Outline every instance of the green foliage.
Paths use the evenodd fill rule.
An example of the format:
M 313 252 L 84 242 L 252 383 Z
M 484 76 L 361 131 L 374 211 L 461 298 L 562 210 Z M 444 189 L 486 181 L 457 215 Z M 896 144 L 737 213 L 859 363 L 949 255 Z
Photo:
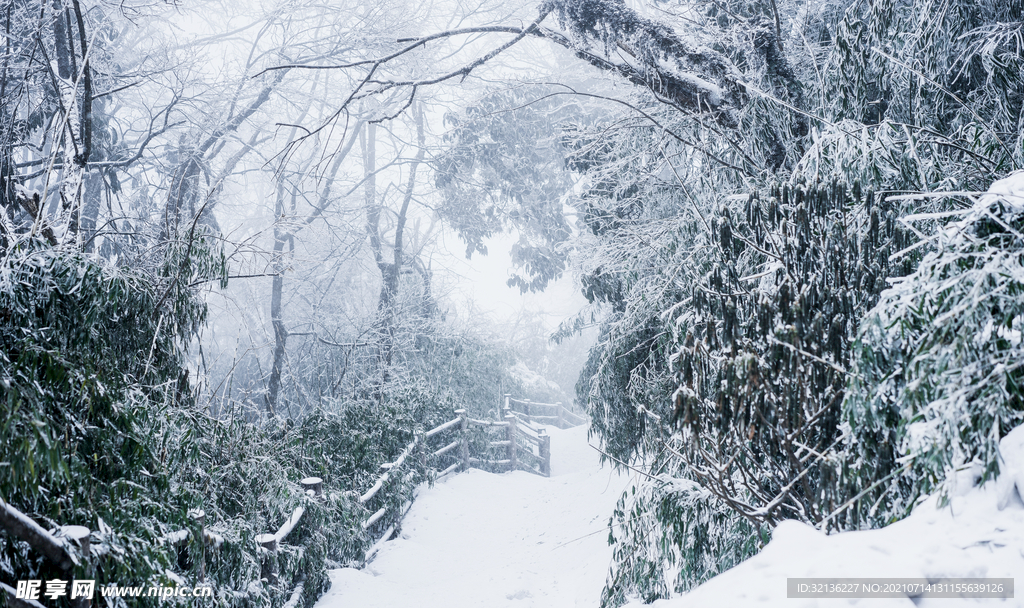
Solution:
M 383 391 L 381 399 L 331 401 L 296 422 L 274 419 L 258 424 L 227 412 L 218 420 L 205 415 L 182 415 L 177 481 L 189 507 L 206 511 L 207 529 L 223 536 L 226 543 L 216 550 L 206 549 L 207 575 L 216 586 L 214 596 L 227 605 L 250 605 L 257 597 L 276 606 L 288 600 L 296 580 L 304 580 L 305 598 L 317 598 L 327 587 L 326 569 L 332 564 L 361 564 L 364 553 L 388 525 L 398 524 L 402 506 L 411 501 L 414 487 L 428 478 L 416 454 L 407 460 L 406 473 L 394 477 L 364 506 L 356 500 L 380 476 L 382 463 L 395 461 L 419 430 L 432 428 L 454 417 L 452 395 L 434 393 L 427 384 L 392 381 Z M 278 547 L 279 585 L 259 584 L 261 557 L 257 552 L 254 537 L 276 531 L 300 504 L 307 508 L 299 525 Z M 312 476 L 323 479 L 324 501 L 306 498 L 297 481 Z M 388 515 L 366 531 L 360 524 L 380 507 L 388 507 Z M 191 575 L 197 574 L 198 550 L 193 545 L 186 565 Z
M 661 251 L 686 262 L 661 270 L 660 291 L 651 292 L 649 276 L 627 282 L 625 322 L 613 322 L 593 352 L 580 397 L 587 396 L 594 427 L 609 454 L 621 462 L 641 462 L 648 471 L 674 471 L 642 485 L 637 499 L 612 523 L 626 531 L 616 536 L 616 566 L 604 598 L 609 605 L 620 605 L 628 595 L 659 597 L 686 590 L 755 552 L 763 545 L 762 535 L 781 519 L 795 518 L 814 524 L 846 500 L 850 488 L 838 482 L 842 470 L 840 414 L 850 350 L 862 313 L 874 304 L 887 276 L 907 270 L 905 265 L 890 266 L 890 255 L 904 246 L 906 237 L 895 221 L 898 210 L 856 187 L 849 190 L 837 184 L 827 187 L 778 187 L 764 196 L 735 197 L 708 217 L 689 242 L 680 239 Z M 633 314 L 645 307 L 664 310 L 641 325 Z M 843 528 L 857 524 L 846 518 L 833 523 Z M 646 293 L 648 303 L 637 302 L 636 293 Z M 649 579 L 651 570 L 664 573 Z
M 764 201 L 752 194 L 742 206 L 723 207 L 710 224 L 719 239 L 705 260 L 706 275 L 695 284 L 691 302 L 675 320 L 676 352 L 673 365 L 679 387 L 675 393 L 673 419 L 678 425 L 687 475 L 746 518 L 772 525 L 785 518 L 816 523 L 845 501 L 845 488 L 837 482 L 841 433 L 839 421 L 850 356 L 849 342 L 855 337 L 861 315 L 874 304 L 886 278 L 907 270 L 907 265 L 890 265 L 890 254 L 903 249 L 908 237 L 896 224 L 898 209 L 855 186 L 850 193 L 841 185 L 815 188 L 781 187 Z
M 178 426 L 182 431 L 178 439 L 176 488 L 187 507 L 205 511 L 206 529 L 225 538 L 221 547 L 202 550 L 193 534 L 185 560 L 178 559 L 176 573 L 197 578 L 202 558 L 208 582 L 214 586 L 214 599 L 222 606 L 249 606 L 256 600 L 278 606 L 288 600 L 296 580 L 304 580 L 305 597 L 316 598 L 327 588 L 326 568 L 328 563 L 358 562 L 371 539 L 360 525 L 369 513 L 347 489 L 363 489 L 370 484 L 348 485 L 351 479 L 365 477 L 395 453 L 396 446 L 382 443 L 363 463 L 336 457 L 331 449 L 337 445 L 339 429 L 353 420 L 317 412 L 296 425 L 275 421 L 264 423 L 245 422 L 241 417 L 214 419 L 200 412 L 179 413 Z M 260 534 L 275 532 L 300 505 L 306 509 L 295 530 L 278 547 L 277 565 L 280 583 L 275 586 L 260 582 L 262 558 L 253 539 Z M 309 499 L 297 482 L 310 475 L 324 478 L 324 499 Z M 383 415 L 374 421 L 380 425 Z
M 673 388 L 667 366 L 666 349 L 668 345 L 667 334 L 652 318 L 643 325 L 635 326 L 627 322 L 610 323 L 604 327 L 601 336 L 581 374 L 577 389 L 577 402 L 583 404 L 592 421 L 589 433 L 601 437 L 604 448 L 613 461 L 627 463 L 640 459 L 649 447 L 647 443 L 651 418 L 645 413 L 652 410 L 668 414 L 669 397 Z
M 250 606 L 255 601 L 279 606 L 289 598 L 292 580 L 303 579 L 307 598 L 315 598 L 325 589 L 327 561 L 358 561 L 370 538 L 359 524 L 369 514 L 347 490 L 364 488 L 381 463 L 394 458 L 412 436 L 414 425 L 433 424 L 450 416 L 450 403 L 416 391 L 392 392 L 382 408 L 354 407 L 339 416 L 320 413 L 295 426 L 246 422 L 243 418 L 213 419 L 194 402 L 181 347 L 206 312 L 188 288 L 200 268 L 221 272 L 202 242 L 191 248 L 192 261 L 177 260 L 156 280 L 135 272 L 103 266 L 85 256 L 51 249 L 47 244 L 28 240 L 7 251 L 0 264 L 0 374 L 3 410 L 0 445 L 0 497 L 47 527 L 76 524 L 92 529 L 93 571 L 78 578 L 95 578 L 98 586 L 172 584 L 165 573 L 174 572 L 197 585 L 201 571 L 214 589 L 214 606 Z M 253 538 L 278 528 L 300 504 L 307 508 L 302 521 L 279 550 L 280 586 L 260 585 L 261 559 Z M 58 577 L 58 571 L 23 544 L 4 535 L 0 542 L 6 579 Z M 324 477 L 328 489 L 324 501 L 307 499 L 297 481 L 312 474 Z M 206 529 L 225 539 L 220 547 L 204 546 L 189 510 L 204 510 Z M 387 487 L 377 501 L 405 502 L 418 475 Z M 177 547 L 164 542 L 164 535 L 184 529 L 193 532 L 186 546 Z M 337 459 L 332 449 L 354 457 Z M 363 453 L 353 446 L 362 441 Z
M 449 414 L 454 409 L 465 409 L 474 417 L 493 417 L 502 404 L 504 393 L 522 394 L 522 383 L 511 371 L 516 362 L 515 352 L 506 345 L 466 330 L 438 323 L 422 334 L 417 350 L 407 350 L 400 358 L 401 367 L 398 371 L 393 390 L 402 391 L 411 390 L 427 395 L 439 404 L 447 404 Z
M 1016 301 L 1016 287 L 995 275 L 954 281 L 968 254 L 950 254 L 915 285 L 921 299 L 892 300 L 882 317 L 871 316 L 855 349 L 860 323 L 893 278 L 910 274 L 938 242 L 915 242 L 945 219 L 931 214 L 905 230 L 899 220 L 908 213 L 945 212 L 958 205 L 951 199 L 888 199 L 893 193 L 978 190 L 1022 164 L 1021 2 L 929 2 L 708 4 L 681 20 L 660 13 L 661 24 L 635 14 L 621 3 L 591 0 L 569 6 L 551 2 L 591 64 L 601 44 L 661 75 L 677 62 L 721 85 L 721 73 L 698 62 L 728 58 L 747 95 L 723 87 L 724 113 L 688 114 L 674 82 L 628 97 L 632 112 L 562 131 L 568 166 L 581 177 L 576 207 L 586 232 L 577 240 L 575 262 L 585 294 L 603 316 L 604 330 L 577 388 L 610 457 L 654 473 L 655 478 L 621 509 L 615 523 L 616 564 L 603 600 L 607 606 L 683 591 L 736 559 L 735 546 L 757 549 L 760 536 L 751 528 L 792 517 L 833 530 L 870 526 L 897 518 L 956 467 L 976 459 L 993 471 L 995 439 L 1019 421 L 1016 367 L 1003 353 L 1017 328 L 1012 304 L 966 312 L 978 293 L 1001 288 L 999 298 Z M 1011 254 L 976 242 L 977 256 Z M 965 391 L 948 397 L 954 370 Z M 690 538 L 730 538 L 729 542 L 688 543 Z M 928 330 L 933 319 L 942 319 L 944 331 Z M 687 44 L 692 41 L 714 51 L 702 54 Z M 914 454 L 906 479 L 897 474 Z

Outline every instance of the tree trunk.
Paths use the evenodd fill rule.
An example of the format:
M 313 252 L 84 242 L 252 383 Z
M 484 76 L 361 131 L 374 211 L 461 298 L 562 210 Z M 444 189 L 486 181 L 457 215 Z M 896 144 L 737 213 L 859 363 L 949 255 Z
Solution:
M 394 356 L 397 312 L 396 307 L 399 289 L 399 279 L 404 256 L 404 234 L 409 209 L 415 188 L 417 168 L 425 156 L 425 139 L 422 109 L 418 107 L 415 113 L 419 149 L 411 165 L 401 207 L 398 212 L 394 239 L 392 260 L 387 262 L 383 250 L 383 241 L 380 232 L 381 203 L 376 200 L 375 184 L 375 124 L 368 125 L 366 138 L 363 145 L 364 162 L 367 228 L 374 257 L 382 277 L 382 284 L 378 302 L 378 328 L 379 338 L 378 359 L 382 367 L 384 381 Z
M 79 221 L 82 245 L 82 250 L 87 253 L 94 252 L 96 245 L 96 226 L 102 200 L 104 184 L 103 176 L 100 170 L 94 169 L 86 172 L 84 176 L 82 202 L 82 209 Z
M 354 134 L 335 157 L 317 203 L 312 211 L 299 223 L 297 212 L 297 193 L 293 190 L 288 214 L 290 219 L 289 223 L 284 223 L 285 213 L 284 205 L 285 183 L 283 174 L 279 178 L 275 205 L 274 238 L 272 257 L 273 272 L 270 315 L 274 334 L 275 343 L 267 396 L 268 413 L 273 416 L 277 410 L 281 387 L 286 350 L 289 333 L 283 319 L 283 296 L 284 274 L 290 265 L 295 248 L 295 232 L 310 224 L 325 211 L 331 202 L 331 188 L 342 163 L 354 144 L 356 136 Z M 288 260 L 285 259 L 285 246 L 286 242 L 288 246 Z M 292 129 L 291 138 L 295 138 L 295 129 Z M 357 126 L 357 131 L 362 125 L 361 121 Z
M 57 68 L 56 81 L 59 104 L 64 115 L 61 124 L 60 133 L 56 134 L 55 141 L 63 140 L 62 153 L 62 172 L 60 189 L 62 223 L 66 223 L 65 233 L 62 239 L 66 241 L 73 237 L 77 238 L 84 169 L 83 152 L 81 148 L 80 135 L 84 126 L 81 119 L 77 87 L 77 66 L 75 60 L 75 55 L 70 36 L 70 14 L 60 0 L 53 0 L 53 30 L 55 57 Z
M 391 362 L 394 336 L 392 310 L 395 293 L 397 289 L 397 272 L 392 272 L 391 265 L 385 260 L 380 229 L 380 221 L 382 213 L 382 205 L 376 198 L 376 124 L 369 123 L 364 134 L 360 136 L 362 147 L 364 171 L 364 194 L 367 231 L 375 262 L 382 274 L 382 285 L 378 300 L 378 318 L 377 322 L 378 340 L 378 362 L 381 368 L 382 376 L 381 382 L 387 381 L 387 369 Z
M 285 267 L 283 256 L 285 243 L 288 239 L 286 234 L 281 225 L 281 221 L 284 216 L 284 182 L 282 177 L 278 184 L 275 208 L 274 239 L 272 261 L 274 274 L 272 282 L 271 309 L 270 313 L 275 342 L 271 372 L 268 385 L 267 406 L 269 415 L 274 416 L 276 411 L 281 384 L 281 379 L 288 333 L 282 318 L 282 306 L 283 278 Z

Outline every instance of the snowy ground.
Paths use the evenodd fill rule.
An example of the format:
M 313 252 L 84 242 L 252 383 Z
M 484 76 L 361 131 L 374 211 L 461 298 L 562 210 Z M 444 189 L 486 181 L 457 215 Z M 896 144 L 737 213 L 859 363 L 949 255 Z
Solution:
M 585 427 L 563 431 L 552 428 L 552 478 L 546 479 L 523 472 L 497 475 L 475 470 L 456 475 L 430 489 L 424 488 L 406 520 L 401 537 L 387 544 L 365 570 L 345 569 L 331 571 L 332 589 L 316 604 L 317 608 L 542 608 L 597 607 L 611 558 L 605 525 L 617 499 L 630 480 L 598 466 L 597 453 L 587 446 Z M 655 602 L 651 608 L 732 607 L 756 606 L 794 608 L 855 606 L 887 608 L 985 606 L 1024 606 L 1024 426 L 1003 438 L 1004 473 L 997 482 L 974 488 L 970 472 L 961 476 L 960 490 L 947 506 L 939 508 L 934 498 L 922 504 L 909 518 L 883 529 L 826 536 L 803 524 L 785 521 L 774 531 L 773 540 L 760 554 L 681 597 Z M 787 599 L 787 582 L 789 578 L 873 577 L 944 578 L 957 577 L 1017 577 L 1016 599 Z
M 552 477 L 544 478 L 524 472 L 496 474 L 475 470 L 453 476 L 431 488 L 423 488 L 404 523 L 401 537 L 385 544 L 375 559 L 363 570 L 341 569 L 330 572 L 332 587 L 318 602 L 315 608 L 503 608 L 549 608 L 597 607 L 611 558 L 606 525 L 618 497 L 630 480 L 598 465 L 598 453 L 587 445 L 585 426 L 563 431 L 550 427 L 552 454 Z

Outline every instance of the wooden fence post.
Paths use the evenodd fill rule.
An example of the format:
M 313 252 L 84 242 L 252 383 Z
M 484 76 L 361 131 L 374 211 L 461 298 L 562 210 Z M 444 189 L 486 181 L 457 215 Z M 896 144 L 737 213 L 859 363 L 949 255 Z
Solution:
M 508 424 L 506 428 L 506 438 L 508 442 L 507 457 L 509 461 L 509 471 L 513 471 L 517 469 L 517 420 L 514 414 L 509 413 L 505 415 L 505 420 Z
M 90 540 L 90 530 L 84 526 L 73 525 L 69 526 L 62 526 L 61 530 L 64 537 L 72 541 L 72 544 L 77 546 L 80 555 L 82 559 L 86 577 L 91 577 Z M 71 601 L 72 608 L 89 608 L 92 603 L 92 597 L 78 597 Z M 72 574 L 69 570 L 69 575 Z
M 312 490 L 315 497 L 320 497 L 322 494 L 322 488 L 323 482 L 321 478 L 317 477 L 308 477 L 300 480 L 300 484 L 305 492 Z
M 546 477 L 550 477 L 551 473 L 551 462 L 550 441 L 550 437 L 547 433 L 545 428 L 541 427 L 539 431 L 539 449 L 541 473 Z
M 461 428 L 461 437 L 460 454 L 462 462 L 462 470 L 465 471 L 469 469 L 469 455 L 468 432 L 468 417 L 465 409 L 455 410 L 461 421 L 460 430 Z
M 198 529 L 198 535 L 197 537 L 199 549 L 199 570 L 200 582 L 205 582 L 205 554 L 206 538 L 204 530 L 205 512 L 201 509 L 190 510 L 189 515 L 197 525 Z
M 504 405 L 497 417 L 498 421 L 503 419 L 504 414 L 507 414 L 510 409 L 510 402 L 511 394 L 504 394 Z
M 267 579 L 268 583 L 272 585 L 276 584 L 278 579 L 276 558 L 277 548 L 277 539 L 275 535 L 271 534 L 263 534 L 256 536 L 255 540 L 266 552 L 263 557 L 261 568 L 261 578 Z
M 530 399 L 526 399 L 524 404 L 525 414 L 528 422 L 533 420 L 531 418 L 532 414 L 531 407 L 531 403 Z
M 557 427 L 561 429 L 564 428 L 563 423 L 563 408 L 561 402 L 556 402 L 557 420 Z
M 427 479 L 428 463 L 428 458 L 427 441 L 425 437 L 425 432 L 422 428 L 415 431 L 415 441 L 419 455 L 418 461 L 423 472 L 424 479 Z

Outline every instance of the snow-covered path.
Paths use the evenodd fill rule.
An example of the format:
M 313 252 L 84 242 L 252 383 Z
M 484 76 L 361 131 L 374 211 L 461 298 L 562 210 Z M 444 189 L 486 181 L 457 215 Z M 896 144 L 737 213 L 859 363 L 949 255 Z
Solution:
M 628 483 L 628 477 L 599 466 L 597 452 L 587 445 L 586 427 L 564 430 L 549 427 L 552 453 L 552 477 L 544 478 L 524 472 L 495 474 L 474 470 L 455 475 L 429 489 L 424 487 L 405 520 L 400 537 L 385 544 L 377 556 L 363 571 L 349 568 L 330 571 L 332 587 L 317 603 L 316 608 L 484 608 L 597 607 L 612 554 L 607 542 L 607 522 L 617 499 Z

